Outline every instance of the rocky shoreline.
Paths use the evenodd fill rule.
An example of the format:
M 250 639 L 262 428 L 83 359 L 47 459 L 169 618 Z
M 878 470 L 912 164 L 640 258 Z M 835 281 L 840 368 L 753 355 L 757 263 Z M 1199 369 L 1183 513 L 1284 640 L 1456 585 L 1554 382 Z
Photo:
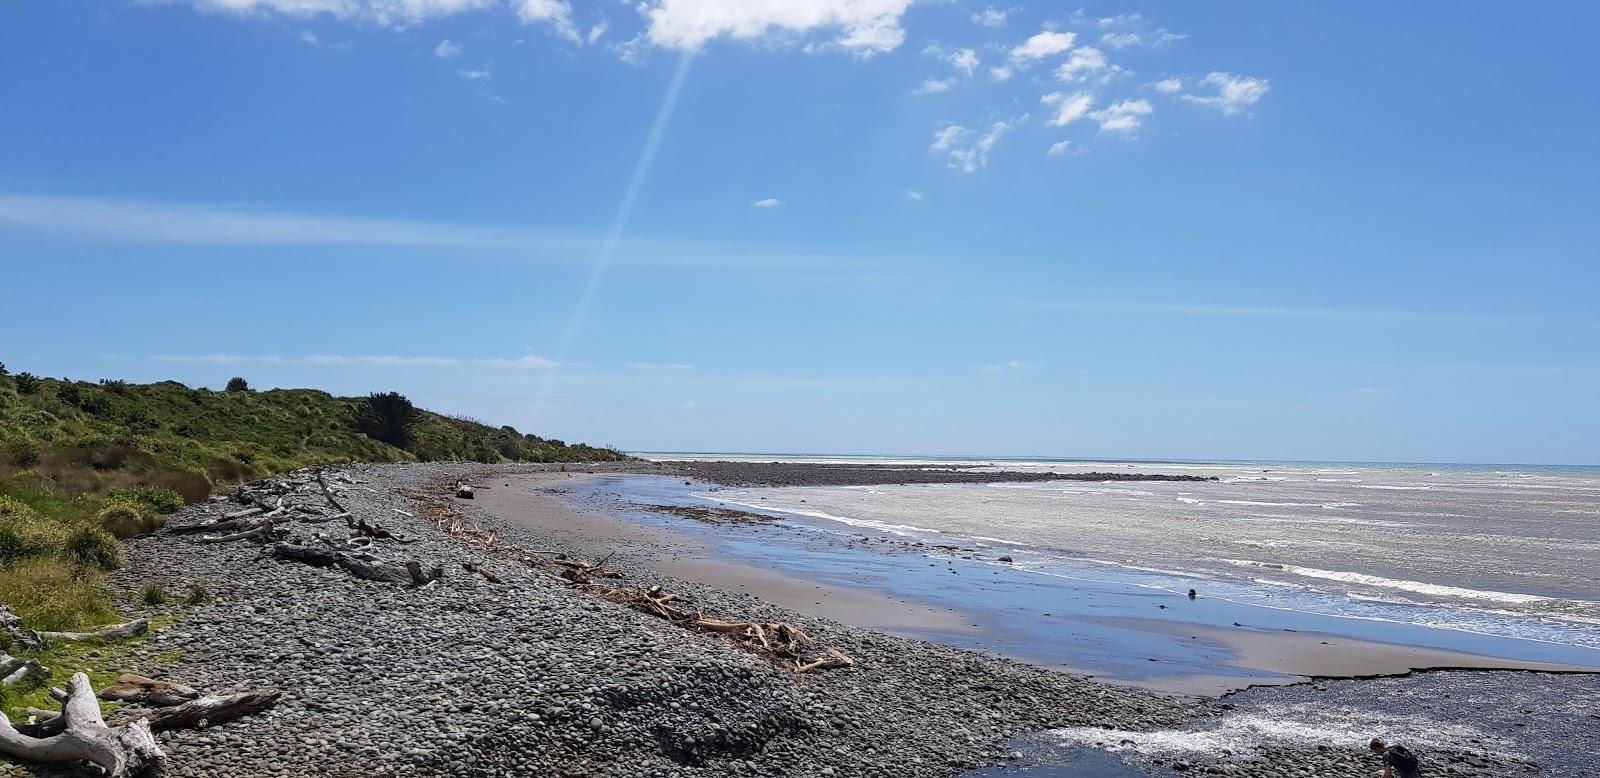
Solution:
M 211 606 L 134 608 L 173 621 L 133 650 L 154 676 L 219 692 L 268 686 L 284 691 L 281 703 L 264 713 L 210 729 L 162 733 L 174 775 L 708 776 L 713 775 L 949 776 L 1017 760 L 1016 739 L 1058 727 L 1130 732 L 1168 731 L 1228 715 L 1228 704 L 1166 696 L 1101 683 L 992 656 L 854 628 L 620 562 L 614 564 L 632 586 L 661 586 L 716 617 L 790 622 L 853 658 L 855 666 L 799 675 L 713 636 L 690 631 L 579 590 L 549 574 L 440 531 L 415 497 L 448 501 L 462 523 L 525 549 L 558 550 L 589 559 L 605 549 L 571 548 L 559 532 L 528 531 L 447 496 L 456 478 L 491 479 L 494 473 L 558 470 L 560 466 L 489 468 L 475 463 L 351 466 L 335 482 L 339 502 L 352 516 L 414 541 L 392 552 L 445 570 L 444 578 L 420 587 L 359 579 L 336 567 L 320 568 L 271 558 L 256 539 L 210 544 L 166 533 L 129 541 L 130 565 L 113 578 L 128 593 L 155 582 L 175 592 L 201 582 L 216 595 Z M 1276 745 L 1270 761 L 1245 753 L 1149 764 L 1155 770 L 1250 776 L 1331 775 L 1366 766 L 1362 755 Z M 1510 766 L 1484 755 L 1452 761 L 1449 776 L 1502 776 Z M 216 504 L 186 508 L 174 524 L 217 518 L 237 505 Z M 485 568 L 499 583 L 463 570 L 465 563 Z M 73 771 L 12 768 L 25 774 L 66 775 Z M 651 468 L 630 463 L 602 469 L 626 472 Z

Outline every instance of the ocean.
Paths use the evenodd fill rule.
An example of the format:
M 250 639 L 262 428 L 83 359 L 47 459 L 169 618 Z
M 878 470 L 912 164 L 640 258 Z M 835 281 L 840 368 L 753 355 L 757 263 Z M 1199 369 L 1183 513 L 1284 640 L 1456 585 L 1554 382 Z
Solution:
M 1032 575 L 1180 593 L 1195 587 L 1208 598 L 1305 614 L 1573 648 L 1580 658 L 1600 649 L 1600 467 L 1557 467 L 1364 463 L 1035 459 L 967 459 L 644 453 L 652 459 L 729 459 L 891 463 L 1015 471 L 1167 473 L 1216 477 L 1216 482 L 1051 482 L 852 487 L 803 487 L 697 490 L 691 498 L 794 517 L 801 526 L 881 533 L 935 545 L 953 543 L 980 550 L 979 558 L 1012 557 L 1011 567 Z

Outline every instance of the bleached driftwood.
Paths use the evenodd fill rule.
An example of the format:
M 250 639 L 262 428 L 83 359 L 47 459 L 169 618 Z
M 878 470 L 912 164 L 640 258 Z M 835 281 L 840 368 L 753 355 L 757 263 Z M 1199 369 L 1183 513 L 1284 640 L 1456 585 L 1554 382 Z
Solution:
M 86 761 L 95 765 L 112 778 L 129 775 L 158 775 L 166 769 L 167 759 L 153 735 L 150 725 L 141 719 L 118 726 L 108 726 L 101 714 L 87 675 L 80 672 L 70 678 L 59 733 L 46 737 L 33 737 L 19 732 L 4 715 L 0 715 L 0 751 L 21 760 L 52 763 Z
M 42 665 L 37 660 L 15 657 L 7 653 L 0 652 L 0 686 L 12 686 L 31 678 L 49 678 L 51 674 L 49 670 Z
M 104 639 L 122 639 L 140 636 L 148 632 L 149 628 L 149 621 L 145 619 L 140 619 L 128 622 L 109 626 L 94 631 L 84 632 L 63 632 L 41 631 L 36 634 L 45 640 L 80 641 Z
M 276 530 L 273 520 L 269 518 L 256 525 L 236 532 L 224 535 L 209 535 L 199 538 L 199 543 L 216 543 L 229 542 L 256 537 L 269 536 Z
M 0 630 L 4 631 L 8 638 L 12 649 L 22 651 L 40 650 L 43 646 L 36 633 L 22 627 L 21 619 L 12 612 L 7 606 L 0 604 Z

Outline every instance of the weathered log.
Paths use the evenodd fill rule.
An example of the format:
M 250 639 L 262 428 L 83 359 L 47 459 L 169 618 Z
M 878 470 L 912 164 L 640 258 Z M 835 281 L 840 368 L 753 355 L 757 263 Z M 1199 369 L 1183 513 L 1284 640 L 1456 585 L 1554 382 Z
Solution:
M 34 651 L 43 648 L 42 643 L 34 631 L 23 628 L 21 618 L 14 614 L 7 606 L 0 604 L 0 629 L 5 632 L 13 649 L 21 651 Z
M 345 521 L 348 523 L 352 515 L 346 512 L 337 514 L 321 516 L 303 517 L 298 520 L 304 523 L 319 524 L 335 521 Z
M 111 701 L 144 703 L 155 706 L 175 706 L 195 699 L 200 696 L 197 690 L 183 685 L 132 674 L 124 673 L 114 683 L 98 693 L 100 699 Z
M 268 547 L 272 555 L 277 558 L 301 562 L 320 567 L 337 566 L 354 576 L 366 580 L 393 583 L 407 583 L 417 586 L 426 585 L 443 576 L 443 569 L 439 567 L 424 572 L 419 562 L 386 562 L 367 554 L 351 553 L 329 549 L 283 542 L 277 542 Z
M 63 725 L 59 733 L 49 737 L 33 737 L 19 732 L 4 715 L 0 715 L 0 751 L 21 760 L 40 762 L 67 762 L 86 761 L 96 765 L 111 778 L 129 775 L 158 775 L 166 770 L 167 758 L 152 734 L 151 727 L 142 719 L 120 726 L 108 726 L 101 714 L 87 675 L 81 672 L 73 675 L 68 684 L 68 694 L 62 712 Z
M 0 652 L 0 686 L 12 686 L 32 678 L 50 678 L 51 672 L 36 660 L 16 657 Z
M 122 639 L 140 636 L 149 631 L 149 621 L 145 619 L 139 619 L 125 623 L 108 626 L 95 631 L 87 632 L 61 632 L 43 631 L 36 633 L 45 640 L 81 641 L 103 639 Z
M 229 542 L 261 536 L 270 536 L 275 530 L 274 522 L 269 518 L 256 526 L 233 533 L 224 535 L 208 535 L 200 538 L 199 543 L 214 543 Z
M 478 574 L 488 581 L 497 584 L 501 583 L 501 579 L 493 573 L 474 562 L 463 563 L 463 567 L 466 571 Z
M 267 509 L 260 506 L 255 506 L 236 511 L 230 512 L 223 515 L 223 519 L 228 520 L 236 520 L 256 516 L 265 513 Z
M 331 488 L 327 482 L 323 471 L 319 469 L 316 473 L 316 479 L 327 502 L 339 513 L 348 513 L 348 510 L 335 498 Z
M 274 689 L 260 689 L 236 694 L 208 696 L 168 707 L 119 711 L 112 718 L 113 725 L 144 725 L 157 732 L 183 728 L 204 728 L 226 722 L 269 708 L 281 697 L 281 691 Z

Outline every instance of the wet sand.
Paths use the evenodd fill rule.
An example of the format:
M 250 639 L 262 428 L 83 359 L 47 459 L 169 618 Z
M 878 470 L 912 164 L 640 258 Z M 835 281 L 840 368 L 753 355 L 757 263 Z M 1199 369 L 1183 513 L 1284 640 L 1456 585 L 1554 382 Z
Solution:
M 645 525 L 572 505 L 546 489 L 586 476 L 568 473 L 504 476 L 476 496 L 478 506 L 493 516 L 532 528 L 558 532 L 575 548 L 593 554 L 616 553 L 612 560 L 621 568 L 639 564 L 662 573 L 726 590 L 751 594 L 779 606 L 799 610 L 855 626 L 896 631 L 922 629 L 961 632 L 973 629 L 960 612 L 897 598 L 869 589 L 818 584 L 762 568 L 722 559 L 710 544 L 691 535 Z
M 697 527 L 695 534 L 653 526 L 573 504 L 560 493 L 581 486 L 586 475 L 569 473 L 499 474 L 492 488 L 479 492 L 479 506 L 500 519 L 559 533 L 571 548 L 597 555 L 614 551 L 623 568 L 633 564 L 728 591 L 750 593 L 772 603 L 856 626 L 933 639 L 1083 674 L 1095 674 L 1093 668 L 1062 661 L 1060 656 L 1041 657 L 1021 647 L 1027 642 L 1005 637 L 1027 631 L 1029 625 L 979 610 L 964 613 L 862 584 L 823 583 L 726 558 L 703 533 L 747 533 L 748 526 Z M 1099 680 L 1178 694 L 1215 696 L 1250 686 L 1295 683 L 1309 678 L 1395 675 L 1426 668 L 1482 668 L 1560 670 L 1592 669 L 1546 663 L 1506 660 L 1463 652 L 1371 641 L 1311 632 L 1224 628 L 1159 619 L 1109 618 L 1095 622 L 1149 637 L 1149 641 L 1195 640 L 1193 655 L 1214 654 L 1217 672 L 1156 672 L 1136 678 L 1098 676 Z

